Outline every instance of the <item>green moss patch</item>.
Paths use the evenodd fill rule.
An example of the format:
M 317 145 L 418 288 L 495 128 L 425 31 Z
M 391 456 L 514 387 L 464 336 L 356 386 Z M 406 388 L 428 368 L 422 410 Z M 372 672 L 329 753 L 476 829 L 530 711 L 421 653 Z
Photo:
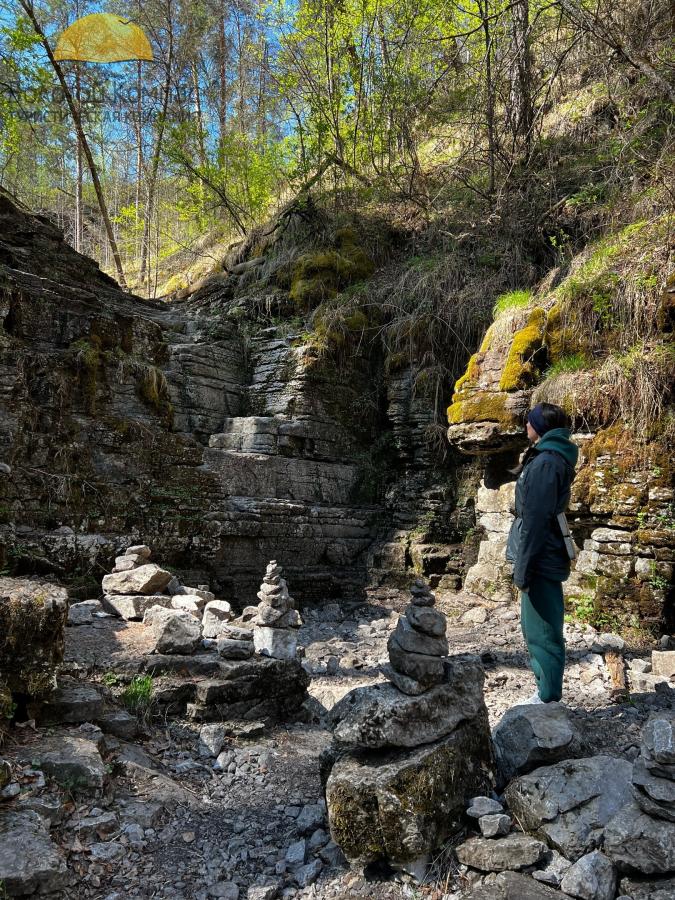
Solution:
M 527 324 L 515 334 L 510 348 L 506 363 L 502 372 L 499 387 L 501 391 L 511 391 L 528 387 L 532 385 L 540 368 L 541 351 L 544 350 L 544 337 L 547 317 L 545 311 L 540 308 L 535 308 L 530 315 Z

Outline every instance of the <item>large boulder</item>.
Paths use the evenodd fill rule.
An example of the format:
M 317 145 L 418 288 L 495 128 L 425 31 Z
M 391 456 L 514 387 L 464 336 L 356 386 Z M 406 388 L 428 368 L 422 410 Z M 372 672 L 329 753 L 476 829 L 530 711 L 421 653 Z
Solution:
M 186 611 L 168 609 L 154 605 L 145 614 L 143 622 L 152 629 L 155 640 L 155 652 L 161 654 L 179 654 L 190 655 L 197 649 L 201 640 L 201 628 L 199 620 Z
M 334 738 L 338 743 L 373 749 L 389 747 L 414 747 L 436 741 L 448 734 L 460 723 L 482 714 L 485 709 L 483 695 L 484 671 L 477 662 L 446 662 L 444 682 L 417 696 L 405 695 L 390 683 L 383 683 L 355 690 L 346 695 L 332 710 L 331 719 L 335 723 Z
M 616 871 L 611 861 L 600 851 L 595 850 L 581 858 L 566 871 L 561 881 L 561 888 L 564 893 L 581 900 L 614 900 L 616 887 Z
M 65 861 L 50 838 L 46 822 L 37 812 L 30 810 L 19 811 L 11 808 L 0 810 L 0 882 L 4 896 L 21 896 L 37 893 L 48 893 L 65 888 L 70 880 Z
M 565 707 L 559 703 L 515 706 L 507 711 L 493 731 L 493 738 L 498 771 L 498 784 L 503 786 L 518 775 L 525 774 L 544 764 L 550 764 L 583 755 L 583 741 L 575 728 Z
M 482 713 L 474 719 L 462 722 L 449 734 L 437 741 L 412 750 L 373 754 L 348 754 L 335 760 L 326 782 L 326 797 L 331 835 L 350 862 L 364 864 L 383 859 L 400 868 L 417 871 L 437 848 L 460 826 L 467 797 L 485 792 L 490 787 L 491 747 L 486 715 Z
M 616 865 L 621 872 L 638 872 L 646 875 L 661 874 L 665 875 L 675 872 L 675 823 L 646 815 L 635 802 L 631 801 L 624 806 L 608 823 L 604 833 L 604 852 Z
M 104 576 L 102 583 L 104 594 L 143 594 L 148 595 L 163 592 L 173 577 L 171 573 L 162 569 L 154 563 L 147 563 L 130 570 L 112 573 Z
M 542 767 L 513 781 L 506 789 L 505 796 L 509 807 L 522 827 L 542 839 L 573 862 L 601 845 L 605 826 L 631 799 L 632 764 L 623 759 L 600 755 L 595 757 L 562 762 L 552 766 Z
M 42 698 L 52 692 L 56 686 L 55 676 L 57 667 L 63 661 L 65 632 L 68 610 L 68 597 L 66 589 L 50 583 L 16 578 L 0 577 L 0 692 L 5 698 L 13 694 L 22 694 L 32 698 Z

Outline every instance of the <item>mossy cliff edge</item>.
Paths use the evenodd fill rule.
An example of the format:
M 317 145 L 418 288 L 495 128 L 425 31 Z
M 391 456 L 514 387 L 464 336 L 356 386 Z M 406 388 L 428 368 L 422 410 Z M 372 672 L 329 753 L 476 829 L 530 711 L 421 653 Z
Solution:
M 675 357 L 673 338 L 673 303 L 675 280 L 664 265 L 660 250 L 673 223 L 664 215 L 647 222 L 638 222 L 603 237 L 573 260 L 566 276 L 552 286 L 549 279 L 539 290 L 515 292 L 496 301 L 495 319 L 456 385 L 447 413 L 449 442 L 464 454 L 486 456 L 486 483 L 479 493 L 477 508 L 485 536 L 477 564 L 467 575 L 466 588 L 493 599 L 510 595 L 509 570 L 503 559 L 504 540 L 511 520 L 509 468 L 524 445 L 524 418 L 531 403 L 545 401 L 561 404 L 571 416 L 581 453 L 569 514 L 576 541 L 583 548 L 566 589 L 570 614 L 602 628 L 620 628 L 638 635 L 641 630 L 657 631 L 675 625 L 673 582 L 675 531 L 672 442 L 675 431 L 672 385 Z

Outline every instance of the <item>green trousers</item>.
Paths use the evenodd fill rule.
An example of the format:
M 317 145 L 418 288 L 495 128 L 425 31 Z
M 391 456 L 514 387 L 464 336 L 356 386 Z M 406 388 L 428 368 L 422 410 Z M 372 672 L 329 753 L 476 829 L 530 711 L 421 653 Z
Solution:
M 540 699 L 544 702 L 557 701 L 562 698 L 562 685 L 565 660 L 565 644 L 563 634 L 564 611 L 562 585 L 560 581 L 554 581 L 538 576 L 533 576 L 530 580 L 528 592 L 521 592 L 521 627 L 530 657 L 531 665 L 535 678 Z

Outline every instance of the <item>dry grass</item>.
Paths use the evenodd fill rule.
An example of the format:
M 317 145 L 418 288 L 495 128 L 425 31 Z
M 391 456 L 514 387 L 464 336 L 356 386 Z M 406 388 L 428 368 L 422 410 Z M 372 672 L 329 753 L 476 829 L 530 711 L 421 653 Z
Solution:
M 558 374 L 543 381 L 534 391 L 533 402 L 547 402 L 559 404 L 571 415 L 577 427 L 590 428 L 600 425 L 607 427 L 620 422 L 628 424 L 636 438 L 643 440 L 653 435 L 655 426 L 660 425 L 662 430 L 673 430 L 673 420 L 667 414 L 672 405 L 675 367 L 675 346 L 668 344 L 650 345 L 642 342 L 623 354 L 611 354 L 594 370 Z

